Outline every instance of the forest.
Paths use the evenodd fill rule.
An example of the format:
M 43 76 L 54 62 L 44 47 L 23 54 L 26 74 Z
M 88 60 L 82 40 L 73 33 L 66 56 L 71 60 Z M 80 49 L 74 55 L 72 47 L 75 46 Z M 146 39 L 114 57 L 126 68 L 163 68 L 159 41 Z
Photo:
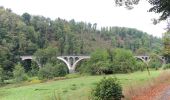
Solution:
M 126 72 L 124 73 L 132 72 L 136 70 L 144 70 L 141 68 L 142 64 L 139 65 L 133 57 L 135 55 L 161 55 L 164 53 L 162 52 L 163 46 L 162 39 L 136 29 L 123 27 L 101 27 L 100 30 L 97 26 L 97 23 L 81 22 L 77 22 L 73 19 L 68 21 L 64 19 L 58 18 L 54 20 L 42 16 L 30 15 L 28 12 L 21 15 L 14 14 L 11 9 L 0 7 L 0 73 L 1 77 L 0 78 L 2 82 L 6 80 L 10 79 L 14 77 L 21 77 L 23 72 L 25 78 L 25 72 L 30 76 L 38 75 L 42 78 L 51 78 L 55 76 L 61 76 L 67 74 L 67 70 L 66 65 L 59 61 L 57 61 L 56 56 L 63 55 L 91 55 L 92 59 L 88 60 L 90 61 L 81 62 L 76 70 L 81 73 L 91 72 L 91 74 L 113 73 Z M 35 62 L 25 61 L 26 62 L 21 61 L 20 56 L 24 55 L 33 55 L 40 58 L 43 66 L 40 71 Z M 56 71 L 53 73 L 49 74 L 50 71 Z M 24 65 L 24 69 L 20 67 Z M 156 66 L 156 63 L 151 65 Z M 124 61 L 122 64 L 122 60 Z M 138 65 L 138 67 L 134 67 Z

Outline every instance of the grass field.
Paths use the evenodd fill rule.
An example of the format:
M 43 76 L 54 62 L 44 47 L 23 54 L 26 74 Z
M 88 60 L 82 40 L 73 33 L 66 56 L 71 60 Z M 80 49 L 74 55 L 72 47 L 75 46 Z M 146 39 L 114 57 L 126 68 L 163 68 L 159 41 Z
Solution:
M 98 81 L 104 77 L 105 76 L 83 76 L 81 77 L 63 80 L 54 81 L 43 83 L 29 85 L 25 86 L 15 87 L 9 86 L 1 87 L 0 90 L 0 100 L 53 100 L 52 96 L 53 97 L 57 97 L 58 99 L 56 100 L 88 100 L 90 94 L 91 88 L 93 88 Z M 146 71 L 142 72 L 137 72 L 129 74 L 124 74 L 108 75 L 105 77 L 117 77 L 122 85 L 124 87 L 125 87 L 130 84 L 132 84 L 136 82 L 138 83 L 142 83 L 151 78 L 155 77 L 159 75 L 161 71 L 151 71 L 151 75 L 149 77 Z

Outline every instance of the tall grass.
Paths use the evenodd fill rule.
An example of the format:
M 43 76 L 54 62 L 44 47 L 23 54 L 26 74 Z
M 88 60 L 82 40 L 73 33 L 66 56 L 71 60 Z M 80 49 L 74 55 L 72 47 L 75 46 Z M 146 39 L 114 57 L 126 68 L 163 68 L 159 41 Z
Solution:
M 158 77 L 149 79 L 147 82 L 143 83 L 133 83 L 126 87 L 125 87 L 123 92 L 125 97 L 124 100 L 132 100 L 133 97 L 138 96 L 143 94 L 148 90 L 150 90 L 157 86 L 161 84 L 170 82 L 170 70 L 166 70 L 162 72 Z

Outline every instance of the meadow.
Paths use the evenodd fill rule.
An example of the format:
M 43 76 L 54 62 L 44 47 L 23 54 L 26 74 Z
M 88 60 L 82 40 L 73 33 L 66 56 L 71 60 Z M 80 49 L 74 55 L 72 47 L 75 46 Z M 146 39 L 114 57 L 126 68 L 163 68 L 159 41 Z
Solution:
M 161 70 L 157 71 L 152 70 L 150 77 L 147 72 L 148 71 L 129 73 L 131 74 L 120 74 L 108 75 L 92 76 L 88 75 L 84 76 L 80 76 L 76 78 L 65 79 L 63 80 L 49 81 L 42 83 L 33 84 L 25 85 L 17 86 L 19 85 L 8 85 L 0 88 L 0 100 L 88 100 L 90 96 L 91 90 L 95 85 L 98 81 L 104 77 L 116 77 L 120 82 L 123 87 L 123 88 L 133 84 L 137 83 L 141 84 L 152 78 L 157 77 L 161 72 Z M 73 75 L 69 75 L 67 77 L 71 76 Z

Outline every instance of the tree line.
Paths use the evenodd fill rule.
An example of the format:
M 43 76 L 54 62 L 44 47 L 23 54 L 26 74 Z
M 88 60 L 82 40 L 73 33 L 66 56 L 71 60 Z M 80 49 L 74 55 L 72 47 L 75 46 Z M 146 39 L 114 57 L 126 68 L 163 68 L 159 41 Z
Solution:
M 148 34 L 145 32 L 140 31 L 136 29 L 131 28 L 119 27 L 101 27 L 101 29 L 97 29 L 97 23 L 77 22 L 73 19 L 68 21 L 64 19 L 59 18 L 52 20 L 43 16 L 37 16 L 28 14 L 30 13 L 25 13 L 20 16 L 12 12 L 12 10 L 0 6 L 0 66 L 3 71 L 3 73 L 7 79 L 14 76 L 13 71 L 18 62 L 25 66 L 26 73 L 35 68 L 36 64 L 32 62 L 31 68 L 28 68 L 29 64 L 26 62 L 21 62 L 20 55 L 35 55 L 36 57 L 41 59 L 41 63 L 45 66 L 49 66 L 48 62 L 54 66 L 57 64 L 55 56 L 60 55 L 90 55 L 94 52 L 99 49 L 112 50 L 112 49 L 121 48 L 126 50 L 130 50 L 134 55 L 146 55 L 150 53 L 162 54 L 161 50 L 163 48 L 161 39 Z

